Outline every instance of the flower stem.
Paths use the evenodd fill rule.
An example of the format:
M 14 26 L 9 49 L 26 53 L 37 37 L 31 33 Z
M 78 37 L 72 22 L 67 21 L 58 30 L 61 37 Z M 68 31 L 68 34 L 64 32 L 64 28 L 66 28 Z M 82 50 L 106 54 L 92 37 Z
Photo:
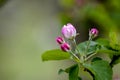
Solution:
M 86 55 L 89 48 L 90 43 L 92 39 L 90 35 L 88 42 L 87 43 L 87 47 L 85 51 L 86 51 L 85 53 Z
M 76 49 L 78 52 L 79 53 L 80 53 L 79 48 L 78 50 L 77 44 L 75 39 L 73 39 L 73 41 L 75 45 Z
M 70 54 L 75 58 L 78 63 L 81 63 L 80 59 L 71 51 L 70 50 Z
M 97 52 L 96 52 L 92 54 L 85 59 L 85 61 L 86 61 L 92 57 L 93 56 L 97 54 Z

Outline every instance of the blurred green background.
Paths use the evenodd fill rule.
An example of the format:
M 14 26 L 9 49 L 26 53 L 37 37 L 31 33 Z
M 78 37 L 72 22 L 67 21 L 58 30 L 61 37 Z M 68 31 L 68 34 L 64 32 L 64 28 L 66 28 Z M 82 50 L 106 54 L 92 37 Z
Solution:
M 40 57 L 43 52 L 50 49 L 59 48 L 55 41 L 55 37 L 59 35 L 60 35 L 60 30 L 62 26 L 63 25 L 70 22 L 71 23 L 77 28 L 77 30 L 80 34 L 77 38 L 77 42 L 80 42 L 86 40 L 88 36 L 88 30 L 92 27 L 97 27 L 100 31 L 99 37 L 103 37 L 108 38 L 109 31 L 110 32 L 115 30 L 118 34 L 120 30 L 119 28 L 120 26 L 120 0 L 0 0 L 0 80 L 67 80 L 67 75 L 65 74 L 61 75 L 57 75 L 58 69 L 63 68 L 70 65 L 73 62 L 65 61 L 58 61 L 42 62 L 41 57 Z M 119 73 L 120 68 L 120 64 L 119 64 L 114 67 L 114 77 L 120 77 L 120 71 Z M 87 80 L 89 79 L 84 79 Z

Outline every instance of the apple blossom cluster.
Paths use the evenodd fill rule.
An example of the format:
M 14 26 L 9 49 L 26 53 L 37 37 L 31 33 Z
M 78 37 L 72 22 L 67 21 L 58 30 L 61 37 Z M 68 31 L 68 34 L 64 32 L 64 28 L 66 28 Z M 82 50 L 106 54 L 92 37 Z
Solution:
M 92 79 L 93 80 L 113 80 L 112 75 L 113 75 L 113 71 L 112 70 L 113 66 L 117 64 L 118 63 L 120 63 L 119 59 L 120 55 L 120 49 L 117 48 L 120 48 L 120 45 L 115 43 L 116 41 L 117 43 L 119 39 L 116 37 L 118 36 L 114 34 L 116 33 L 110 33 L 110 39 L 113 39 L 111 40 L 107 40 L 103 38 L 98 39 L 94 41 L 93 39 L 95 39 L 98 35 L 99 31 L 95 28 L 93 28 L 89 29 L 88 34 L 88 40 L 82 42 L 78 44 L 76 42 L 76 38 L 78 34 L 76 29 L 72 24 L 68 23 L 69 24 L 64 25 L 61 30 L 61 36 L 58 36 L 56 39 L 57 44 L 58 42 L 58 46 L 62 49 L 56 49 L 50 50 L 45 52 L 42 56 L 43 61 L 54 60 L 66 60 L 64 59 L 72 60 L 76 63 L 75 64 L 65 69 L 60 69 L 58 73 L 59 74 L 61 74 L 63 72 L 68 73 L 69 79 L 70 80 L 83 80 L 84 78 L 82 79 L 81 75 L 78 74 L 81 72 L 87 72 L 91 75 Z M 97 54 L 99 53 L 103 53 L 107 54 L 110 60 L 108 61 L 104 59 L 98 55 Z
M 71 47 L 70 44 L 69 44 L 64 40 L 73 40 L 74 42 L 76 35 L 77 37 L 77 32 L 75 28 L 72 24 L 68 23 L 68 24 L 63 26 L 61 30 L 61 32 L 63 36 L 63 37 L 60 36 L 56 38 L 56 42 L 60 45 L 61 50 L 65 51 L 66 52 L 70 51 Z M 96 28 L 92 28 L 89 32 L 89 37 L 91 38 L 95 38 L 98 34 L 98 30 Z

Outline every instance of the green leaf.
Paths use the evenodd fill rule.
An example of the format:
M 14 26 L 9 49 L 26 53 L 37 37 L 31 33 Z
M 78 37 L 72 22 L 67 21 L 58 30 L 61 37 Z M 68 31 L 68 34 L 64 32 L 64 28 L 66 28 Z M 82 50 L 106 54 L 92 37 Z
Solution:
M 110 46 L 114 49 L 120 51 L 120 44 L 118 43 L 120 43 L 118 38 L 119 38 L 117 31 L 116 32 L 114 31 L 115 32 L 111 31 L 109 34 L 110 40 Z
M 80 77 L 78 77 L 78 80 L 82 80 L 82 78 Z
M 100 60 L 102 60 L 102 58 L 98 57 L 96 57 L 92 59 L 92 62 Z
M 79 68 L 77 64 L 76 66 L 72 67 L 69 72 L 69 80 L 78 80 L 78 78 Z
M 110 42 L 113 44 L 118 44 L 118 37 L 117 39 L 118 35 L 117 36 L 116 32 L 111 31 L 109 34 Z
M 54 60 L 59 60 L 70 59 L 70 54 L 66 52 L 64 52 L 58 49 L 56 49 L 47 51 L 46 52 L 42 54 L 42 59 L 43 61 Z
M 112 71 L 111 67 L 110 67 L 108 62 L 106 61 L 100 60 L 96 60 L 98 61 L 95 61 L 90 64 L 84 64 L 84 67 L 88 69 L 94 76 L 94 80 L 112 80 Z
M 78 64 L 75 64 L 71 66 L 65 69 L 66 70 L 60 69 L 58 73 L 59 74 L 60 74 L 64 72 L 68 73 L 69 75 L 69 80 L 82 80 L 78 75 L 79 71 L 79 67 Z
M 100 39 L 96 40 L 96 41 L 99 45 L 99 50 L 98 48 L 97 52 L 102 53 L 106 53 L 113 56 L 114 55 L 120 55 L 120 51 L 117 50 L 112 48 L 110 44 L 112 42 L 108 42 L 110 41 L 103 39 L 98 40 Z
M 114 45 L 113 44 L 114 48 L 110 46 L 112 45 L 109 45 L 113 43 L 105 39 L 101 38 L 97 40 L 95 41 L 100 45 L 98 51 L 100 53 L 106 53 L 110 55 L 111 56 L 116 55 L 120 55 L 120 51 L 117 50 L 120 46 L 116 45 L 118 44 Z
M 64 72 L 69 73 L 71 69 L 75 67 L 76 66 L 78 65 L 76 64 L 75 64 L 71 66 L 65 69 L 66 70 L 60 69 L 58 73 L 59 74 L 60 74 Z
M 111 56 L 116 55 L 120 55 L 120 51 L 117 51 L 113 49 L 110 47 L 100 46 L 98 50 L 96 51 L 99 53 L 105 53 L 106 55 L 106 53 Z
M 120 49 L 119 38 L 118 40 L 119 37 L 117 33 L 117 31 L 115 32 L 114 30 L 109 33 L 110 41 L 103 39 L 99 39 L 95 41 L 101 46 L 98 51 L 98 52 L 103 53 L 107 53 L 111 59 L 110 67 L 111 66 L 112 67 L 116 64 L 120 63 Z
M 115 54 L 112 58 L 112 62 L 111 60 L 110 65 L 112 67 L 117 64 L 120 63 L 120 55 L 116 56 Z
M 101 48 L 103 49 L 100 49 L 96 52 L 101 53 L 103 53 L 108 54 L 111 60 L 111 64 L 110 62 L 111 67 L 113 67 L 113 65 L 120 63 L 120 60 L 117 60 L 120 58 L 118 58 L 120 55 L 120 51 L 115 51 L 111 49 L 105 48 Z
M 92 41 L 90 41 L 90 44 L 88 49 L 87 54 L 91 54 L 95 52 L 96 52 L 96 51 L 98 48 L 98 44 L 96 42 Z M 84 42 L 83 42 L 78 45 L 79 50 L 81 54 L 84 54 L 87 47 L 88 41 Z
M 109 46 L 109 41 L 103 38 L 100 38 L 95 41 L 100 45 L 105 46 Z

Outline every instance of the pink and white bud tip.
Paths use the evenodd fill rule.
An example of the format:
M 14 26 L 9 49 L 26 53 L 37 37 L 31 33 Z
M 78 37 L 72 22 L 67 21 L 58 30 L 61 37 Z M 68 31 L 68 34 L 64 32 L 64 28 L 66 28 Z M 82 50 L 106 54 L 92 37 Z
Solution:
M 72 24 L 68 23 L 68 24 L 63 26 L 61 31 L 63 36 L 67 39 L 72 39 L 76 37 L 76 30 L 74 26 Z
M 99 32 L 96 28 L 92 28 L 89 32 L 89 35 L 95 37 L 97 36 Z
M 63 44 L 65 42 L 63 38 L 59 36 L 59 37 L 56 38 L 56 42 L 59 44 Z
M 62 51 L 67 52 L 70 50 L 70 45 L 68 43 L 65 43 L 61 44 L 61 49 Z

